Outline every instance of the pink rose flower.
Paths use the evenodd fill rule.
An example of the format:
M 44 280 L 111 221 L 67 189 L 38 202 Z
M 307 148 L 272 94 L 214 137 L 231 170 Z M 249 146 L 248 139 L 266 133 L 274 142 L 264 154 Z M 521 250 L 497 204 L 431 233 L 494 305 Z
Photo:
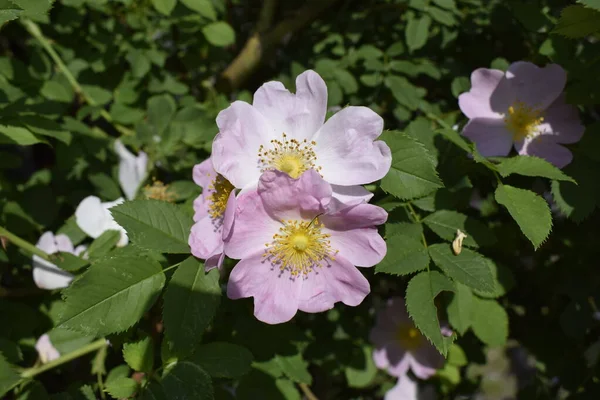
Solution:
M 227 237 L 233 223 L 236 198 L 233 186 L 225 179 L 214 171 L 210 158 L 196 165 L 193 170 L 193 181 L 202 188 L 202 194 L 196 198 L 193 205 L 194 209 L 194 219 L 195 223 L 192 227 L 188 242 L 190 246 L 192 254 L 197 257 L 205 260 L 206 272 L 216 267 L 221 268 L 224 258 L 223 248 L 224 244 L 223 238 Z
M 282 171 L 296 179 L 306 170 L 317 170 L 324 179 L 332 185 L 335 193 L 342 191 L 345 203 L 353 199 L 357 202 L 367 201 L 372 196 L 364 188 L 355 186 L 370 183 L 385 177 L 391 165 L 391 153 L 389 147 L 382 141 L 375 140 L 382 134 L 383 120 L 377 113 L 366 107 L 347 107 L 338 112 L 325 122 L 327 107 L 327 88 L 322 78 L 311 69 L 297 76 L 295 94 L 290 93 L 281 82 L 272 81 L 264 84 L 256 91 L 252 105 L 238 100 L 218 115 L 217 124 L 220 130 L 213 142 L 212 155 L 215 170 L 243 192 L 256 187 L 262 172 L 272 170 Z
M 258 320 L 271 324 L 282 323 L 290 320 L 298 310 L 310 313 L 316 313 L 331 309 L 338 300 L 349 306 L 359 305 L 370 291 L 369 282 L 354 266 L 370 267 L 381 261 L 386 252 L 386 244 L 376 229 L 376 225 L 383 224 L 387 218 L 387 213 L 380 207 L 363 203 L 348 206 L 333 198 L 331 186 L 313 169 L 305 171 L 297 180 L 280 171 L 267 171 L 261 176 L 257 191 L 251 191 L 238 197 L 235 223 L 225 249 L 227 256 L 241 260 L 232 271 L 228 283 L 227 294 L 232 299 L 254 297 L 254 314 Z
M 68 272 L 61 269 L 54 264 L 36 255 L 33 255 L 33 278 L 37 287 L 41 289 L 53 290 L 68 287 L 74 276 Z M 75 248 L 69 237 L 63 234 L 55 235 L 49 231 L 43 234 L 37 242 L 36 247 L 50 255 L 60 252 L 70 253 L 78 256 L 82 254 L 88 247 L 81 245 Z
M 376 324 L 370 334 L 370 340 L 375 346 L 373 354 L 373 360 L 378 368 L 387 370 L 390 375 L 400 377 L 406 376 L 409 369 L 420 379 L 426 379 L 434 375 L 437 369 L 443 366 L 444 358 L 435 348 L 420 332 L 415 326 L 407 312 L 403 298 L 396 297 L 388 300 L 387 307 L 378 313 Z
M 484 156 L 508 156 L 513 145 L 519 154 L 536 156 L 547 160 L 561 169 L 572 161 L 572 153 L 560 144 L 571 144 L 580 140 L 585 129 L 579 119 L 576 107 L 566 104 L 562 93 L 566 82 L 566 71 L 555 63 L 542 68 L 528 62 L 515 62 L 509 67 L 507 72 L 483 68 L 475 70 L 471 76 L 471 91 L 459 95 L 459 105 L 461 110 L 470 120 L 463 130 L 463 134 L 476 144 L 478 151 Z

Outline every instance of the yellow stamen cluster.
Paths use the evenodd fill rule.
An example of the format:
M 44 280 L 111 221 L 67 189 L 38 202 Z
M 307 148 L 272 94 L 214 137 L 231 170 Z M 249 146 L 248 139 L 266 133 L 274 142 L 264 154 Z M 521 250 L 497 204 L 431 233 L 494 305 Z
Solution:
M 261 172 L 268 170 L 276 170 L 284 172 L 293 178 L 298 178 L 301 174 L 307 170 L 312 169 L 319 171 L 322 167 L 317 167 L 315 163 L 317 158 L 314 151 L 315 141 L 310 142 L 306 139 L 299 141 L 295 139 L 288 139 L 284 132 L 282 140 L 271 140 L 272 149 L 268 150 L 262 145 L 258 148 L 258 155 L 261 166 Z
M 317 267 L 320 267 L 324 261 L 328 259 L 332 261 L 335 260 L 334 255 L 338 252 L 332 250 L 329 239 L 330 235 L 321 232 L 323 225 L 319 223 L 318 218 L 316 218 L 312 221 L 284 220 L 278 233 L 274 234 L 272 242 L 265 244 L 266 248 L 263 257 L 267 258 L 273 265 L 277 265 L 282 272 L 286 270 L 289 271 L 292 277 L 306 276 Z
M 423 340 L 423 336 L 415 326 L 409 323 L 404 323 L 399 325 L 396 334 L 396 338 L 401 345 L 403 349 L 408 350 L 412 350 L 417 348 L 421 346 Z
M 531 107 L 522 102 L 518 101 L 508 108 L 508 113 L 504 116 L 504 121 L 508 130 L 513 134 L 513 138 L 516 142 L 532 136 L 536 133 L 537 127 L 545 120 L 542 116 L 543 110 Z
M 154 199 L 162 201 L 171 202 L 175 202 L 177 198 L 177 194 L 170 190 L 169 186 L 158 180 L 154 180 L 152 185 L 146 185 L 143 190 L 145 198 L 150 199 Z
M 209 213 L 212 218 L 220 218 L 223 214 L 226 208 L 227 202 L 232 191 L 233 191 L 234 187 L 230 182 L 221 175 L 217 175 L 209 187 L 209 191 L 213 192 L 209 196 L 210 205 L 209 203 Z

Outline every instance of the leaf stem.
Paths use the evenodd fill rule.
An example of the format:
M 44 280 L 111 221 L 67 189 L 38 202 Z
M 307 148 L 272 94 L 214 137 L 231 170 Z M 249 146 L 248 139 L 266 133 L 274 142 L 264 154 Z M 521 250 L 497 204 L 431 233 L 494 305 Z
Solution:
M 309 387 L 309 386 L 304 383 L 299 383 L 298 385 L 308 400 L 319 400 Z
M 27 379 L 35 377 L 37 375 L 61 365 L 89 353 L 100 349 L 108 345 L 108 341 L 106 339 L 102 338 L 78 349 L 59 358 L 48 363 L 42 365 L 38 367 L 30 368 L 25 370 L 21 373 L 21 377 Z
M 45 260 L 50 261 L 50 256 L 45 252 L 34 245 L 19 237 L 9 231 L 3 227 L 0 226 L 0 236 L 5 237 L 12 243 L 17 246 L 21 248 L 31 254 L 37 255 Z
M 51 42 L 43 34 L 39 26 L 34 22 L 28 19 L 21 19 L 21 22 L 25 28 L 42 46 L 50 56 L 58 68 L 64 75 L 71 85 L 75 92 L 81 94 L 85 101 L 91 106 L 98 106 L 97 102 L 85 91 L 64 63 L 58 54 L 52 46 Z M 100 111 L 101 116 L 114 126 L 122 135 L 135 135 L 134 131 L 114 122 L 110 114 L 102 107 Z

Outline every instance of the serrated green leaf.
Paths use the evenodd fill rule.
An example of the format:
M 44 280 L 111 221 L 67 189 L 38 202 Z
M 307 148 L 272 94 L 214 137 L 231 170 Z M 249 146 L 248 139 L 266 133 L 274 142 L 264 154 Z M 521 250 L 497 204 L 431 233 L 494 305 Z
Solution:
M 212 21 L 216 20 L 217 16 L 216 12 L 210 0 L 182 0 L 182 3 L 189 8 L 197 12 L 204 17 Z
M 376 267 L 376 273 L 385 273 L 399 275 L 405 275 L 426 269 L 429 263 L 429 256 L 427 251 L 423 244 L 422 239 L 423 230 L 422 225 L 418 224 L 404 223 L 395 224 L 394 233 L 386 238 L 387 246 L 387 252 L 385 257 Z
M 580 5 L 571 5 L 562 10 L 560 18 L 551 33 L 559 34 L 569 38 L 579 38 L 584 37 L 596 32 L 600 31 L 600 12 Z
M 90 246 L 87 251 L 89 258 L 93 260 L 101 257 L 107 254 L 111 249 L 115 247 L 121 236 L 121 232 L 116 230 L 107 230 L 94 240 Z
M 2 353 L 0 353 L 0 397 L 7 393 L 21 382 L 21 378 L 12 365 L 9 364 Z
M 192 219 L 177 206 L 173 204 L 156 200 L 134 200 L 119 205 L 110 209 L 115 221 L 126 230 L 131 241 L 141 248 L 166 253 L 189 253 L 188 237 L 192 224 Z
M 128 256 L 113 256 L 102 260 L 94 264 L 79 278 L 74 281 L 63 293 L 65 300 L 65 307 L 62 313 L 58 327 L 82 332 L 89 335 L 101 336 L 126 330 L 140 319 L 145 311 L 155 302 L 165 282 L 165 277 L 159 264 L 153 260 Z
M 92 388 L 90 385 L 83 385 L 83 386 L 79 388 L 79 391 L 84 398 L 86 400 L 96 400 L 96 397 Z
M 176 0 L 151 0 L 152 4 L 156 10 L 160 12 L 162 14 L 167 16 L 171 14 L 176 5 Z
M 162 380 L 162 387 L 165 394 L 168 399 L 173 400 L 197 399 L 198 400 L 213 400 L 213 390 L 211 378 L 201 367 L 191 362 L 183 361 L 176 364 Z
M 23 11 L 21 8 L 9 0 L 0 0 L 0 26 L 9 21 L 16 19 L 20 16 Z
M 139 371 L 149 373 L 152 371 L 154 356 L 154 349 L 151 337 L 147 337 L 137 342 L 131 343 L 125 343 L 123 346 L 123 356 L 128 365 L 135 371 Z
M 447 308 L 448 318 L 451 326 L 461 335 L 463 335 L 471 325 L 473 308 L 473 295 L 471 289 L 467 286 L 457 282 L 455 284 L 456 290 L 452 299 Z
M 175 352 L 187 354 L 200 342 L 203 332 L 209 325 L 216 312 L 220 302 L 221 290 L 219 284 L 219 273 L 216 268 L 206 274 L 203 265 L 194 258 L 190 257 L 181 264 L 169 283 L 165 296 L 163 314 L 166 335 L 172 343 Z
M 468 235 L 463 241 L 463 246 L 475 247 L 492 245 L 496 242 L 496 238 L 492 230 L 476 219 L 454 211 L 446 210 L 440 210 L 421 220 L 441 238 L 451 242 L 455 239 L 457 230 L 459 229 L 464 233 Z
M 136 381 L 128 377 L 120 377 L 106 383 L 105 390 L 112 398 L 119 399 L 131 397 L 136 391 L 138 389 L 138 385 Z
M 231 26 L 226 22 L 222 21 L 218 21 L 207 25 L 202 28 L 202 32 L 206 38 L 208 42 L 215 46 L 220 47 L 225 47 L 235 43 L 235 32 Z
M 508 336 L 508 315 L 502 306 L 494 300 L 482 299 L 474 297 L 472 320 L 472 330 L 479 339 L 486 344 L 492 346 L 502 346 L 506 343 Z
M 421 272 L 410 280 L 406 290 L 406 306 L 409 314 L 415 324 L 419 329 L 438 350 L 442 355 L 446 356 L 450 345 L 452 344 L 454 337 L 446 337 L 442 335 L 437 313 L 437 309 L 434 303 L 436 296 L 443 291 L 449 291 L 453 292 L 455 289 L 454 285 L 450 280 L 440 273 L 436 271 L 429 272 Z
M 32 145 L 38 143 L 45 143 L 45 141 L 35 136 L 30 130 L 26 128 L 21 126 L 5 125 L 0 125 L 0 144 L 16 144 L 25 146 Z
M 250 371 L 253 357 L 249 350 L 244 347 L 233 344 L 221 342 L 215 342 L 199 346 L 192 359 L 194 363 L 200 366 L 213 377 L 218 378 L 238 378 L 246 374 Z
M 429 30 L 431 23 L 431 18 L 427 14 L 419 18 L 414 17 L 409 20 L 406 26 L 405 35 L 405 39 L 408 47 L 410 51 L 416 50 L 422 47 L 426 44 L 429 34 Z
M 507 185 L 499 185 L 495 193 L 495 198 L 498 203 L 505 206 L 524 234 L 532 243 L 536 249 L 543 243 L 548 236 L 552 228 L 552 217 L 548 205 L 545 200 L 531 191 L 517 188 Z
M 276 357 L 277 363 L 280 367 L 286 376 L 295 382 L 302 383 L 309 385 L 313 384 L 312 383 L 312 377 L 308 371 L 308 363 L 303 359 L 302 354 L 298 353 L 298 354 L 291 356 L 285 355 L 277 355 Z
M 516 157 L 507 158 L 501 161 L 497 166 L 497 171 L 504 177 L 514 174 L 536 177 L 543 177 L 555 180 L 564 181 L 568 181 L 576 183 L 574 179 L 570 177 L 553 165 L 545 160 L 534 156 L 514 156 Z
M 490 292 L 494 290 L 494 279 L 491 270 L 487 261 L 484 257 L 474 251 L 464 248 L 459 255 L 455 255 L 448 244 L 435 244 L 428 247 L 429 253 L 434 263 L 448 275 L 455 280 L 472 288 L 486 292 Z
M 382 135 L 382 139 L 388 144 L 392 152 L 392 165 L 390 170 L 380 183 L 383 190 L 401 199 L 410 199 L 424 196 L 443 186 L 443 185 L 436 172 L 433 158 L 420 142 L 408 135 L 395 131 L 390 132 L 386 132 Z
M 494 290 L 491 292 L 485 292 L 474 290 L 474 293 L 481 297 L 488 298 L 495 298 L 500 297 L 504 295 L 515 286 L 515 279 L 513 274 L 510 269 L 502 264 L 498 264 L 489 259 L 486 259 L 494 277 Z

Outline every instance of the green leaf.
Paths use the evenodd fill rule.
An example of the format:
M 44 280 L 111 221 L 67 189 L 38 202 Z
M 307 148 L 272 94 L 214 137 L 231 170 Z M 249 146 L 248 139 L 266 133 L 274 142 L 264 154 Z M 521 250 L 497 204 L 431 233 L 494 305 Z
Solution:
M 56 122 L 40 116 L 28 115 L 19 116 L 19 123 L 31 132 L 35 134 L 54 138 L 68 145 L 71 143 L 72 135 L 66 131 Z
M 109 393 L 111 397 L 118 399 L 126 398 L 131 397 L 135 393 L 138 388 L 138 385 L 136 381 L 128 377 L 120 377 L 106 383 L 105 392 Z
M 441 210 L 429 215 L 422 220 L 430 229 L 443 239 L 451 242 L 455 239 L 458 228 L 468 236 L 463 241 L 463 246 L 475 247 L 492 245 L 496 242 L 496 238 L 492 230 L 476 219 L 454 211 L 446 210 Z
M 150 384 L 144 387 L 143 391 L 140 397 L 140 400 L 168 400 L 161 385 L 157 382 L 150 382 Z
M 130 239 L 139 247 L 158 252 L 169 253 L 189 253 L 188 237 L 192 224 L 192 218 L 184 213 L 179 207 L 173 204 L 156 200 L 136 200 L 123 203 L 110 209 L 115 221 L 126 230 Z
M 486 344 L 492 346 L 501 346 L 505 345 L 508 337 L 508 315 L 502 306 L 494 300 L 482 299 L 474 297 L 472 319 L 472 330 L 479 339 Z
M 424 94 L 423 89 L 415 86 L 408 80 L 404 77 L 389 75 L 385 77 L 384 83 L 390 90 L 397 101 L 402 105 L 413 111 L 418 109 Z
M 467 286 L 457 282 L 455 284 L 456 290 L 452 299 L 447 308 L 448 319 L 452 327 L 461 335 L 463 335 L 471 325 L 472 319 L 474 297 L 470 288 Z
M 235 43 L 235 32 L 231 26 L 227 23 L 223 21 L 219 21 L 207 25 L 202 28 L 202 32 L 210 44 L 219 47 L 225 47 L 231 45 Z
M 431 23 L 431 19 L 427 14 L 419 18 L 414 17 L 409 20 L 406 26 L 405 35 L 406 42 L 408 47 L 411 52 L 415 50 L 423 47 L 426 43 L 428 39 L 429 34 L 429 30 Z
M 543 177 L 555 180 L 572 182 L 576 183 L 574 179 L 570 177 L 553 165 L 545 160 L 534 156 L 514 156 L 516 157 L 507 158 L 501 161 L 497 166 L 497 171 L 504 177 L 514 174 L 536 177 Z
M 189 8 L 197 12 L 204 17 L 212 21 L 216 20 L 217 16 L 216 12 L 210 0 L 182 0 L 182 3 Z
M 415 324 L 420 330 L 438 350 L 442 355 L 446 356 L 450 345 L 452 344 L 454 337 L 446 337 L 442 335 L 436 308 L 434 301 L 437 295 L 443 291 L 449 291 L 453 292 L 455 288 L 451 281 L 439 272 L 432 271 L 430 272 L 421 272 L 410 280 L 406 290 L 406 304 L 408 312 Z
M 5 23 L 11 20 L 17 19 L 23 11 L 21 8 L 9 0 L 0 0 L 0 26 Z
M 422 240 L 423 229 L 421 224 L 404 223 L 394 224 L 397 229 L 390 236 L 386 237 L 387 247 L 387 252 L 385 257 L 376 267 L 376 273 L 385 273 L 399 275 L 407 275 L 427 268 L 429 261 L 429 256 L 427 250 L 424 246 Z
M 151 0 L 152 4 L 156 10 L 163 14 L 167 16 L 171 14 L 171 13 L 175 7 L 176 3 L 176 0 Z
M 448 244 L 435 244 L 428 247 L 429 253 L 434 263 L 448 275 L 455 280 L 472 288 L 487 292 L 492 292 L 495 288 L 493 276 L 489 265 L 486 259 L 479 254 L 464 247 L 459 255 L 455 255 Z
M 308 364 L 303 358 L 301 353 L 291 356 L 276 355 L 277 363 L 286 376 L 295 382 L 302 383 L 309 385 L 313 384 L 312 383 L 312 377 L 308 371 Z
M 60 318 L 59 327 L 79 331 L 89 335 L 102 336 L 123 331 L 129 328 L 141 318 L 144 312 L 150 308 L 157 298 L 165 282 L 165 277 L 159 264 L 154 260 L 128 256 L 113 256 L 102 260 L 94 264 L 79 278 L 74 281 L 63 293 L 65 300 L 65 307 Z
M 253 357 L 249 350 L 244 347 L 233 344 L 221 342 L 215 342 L 199 346 L 193 357 L 193 362 L 200 366 L 213 377 L 218 378 L 238 378 L 246 374 L 250 371 Z
M 175 351 L 189 354 L 200 341 L 203 333 L 209 325 L 216 312 L 220 302 L 221 290 L 219 284 L 219 273 L 216 268 L 206 274 L 203 265 L 194 258 L 190 257 L 183 262 L 174 274 L 167 288 L 164 300 L 163 315 L 166 335 L 172 343 Z
M 447 359 L 449 364 L 459 367 L 465 366 L 469 363 L 466 355 L 460 346 L 455 343 L 453 343 L 449 350 Z
M 551 33 L 559 34 L 569 38 L 579 38 L 587 36 L 600 30 L 600 12 L 593 9 L 578 5 L 572 5 L 563 9 L 560 18 Z
M 107 199 L 115 199 L 121 197 L 121 190 L 115 180 L 108 175 L 104 173 L 95 173 L 88 176 L 89 182 L 96 188 L 95 192 L 101 197 Z
M 548 236 L 552 228 L 552 217 L 548 205 L 545 200 L 531 191 L 517 188 L 507 185 L 499 185 L 495 193 L 495 198 L 498 203 L 505 206 L 524 234 L 532 243 L 536 249 L 543 243 Z
M 162 380 L 162 384 L 163 390 L 167 398 L 173 400 L 184 400 L 188 399 L 201 400 L 213 400 L 213 390 L 211 378 L 201 367 L 191 362 L 183 361 L 176 364 Z
M 93 260 L 102 257 L 108 253 L 117 243 L 120 239 L 121 235 L 121 232 L 116 230 L 107 230 L 94 240 L 90 246 L 87 251 L 89 258 Z
M 481 297 L 488 298 L 495 298 L 500 297 L 504 295 L 515 286 L 515 279 L 513 274 L 510 269 L 502 264 L 497 264 L 490 259 L 486 259 L 491 269 L 492 273 L 494 277 L 494 290 L 491 292 L 485 292 L 474 290 L 474 293 Z
M 61 269 L 67 271 L 76 271 L 88 265 L 91 263 L 87 260 L 66 252 L 61 252 L 50 255 L 50 261 L 56 265 Z
M 5 125 L 0 125 L 0 144 L 6 143 L 11 144 L 16 144 L 25 146 L 34 144 L 39 143 L 46 143 L 41 139 L 40 139 L 34 135 L 31 131 L 26 128 L 21 126 Z
M 470 87 L 470 82 L 469 78 L 465 77 L 455 77 L 452 82 L 451 85 L 451 90 L 454 97 L 458 98 L 459 95 L 468 91 L 469 91 Z
M 442 9 L 435 7 L 430 7 L 426 10 L 432 18 L 438 22 L 447 26 L 455 26 L 456 22 L 455 18 L 452 13 Z
M 600 0 L 578 0 L 578 3 L 582 4 L 586 6 L 600 11 Z
M 137 342 L 131 343 L 125 343 L 123 346 L 123 356 L 128 365 L 135 371 L 139 371 L 148 373 L 152 372 L 154 356 L 154 349 L 151 337 L 147 337 Z
M 406 134 L 395 131 L 383 133 L 382 138 L 387 143 L 391 150 L 392 154 L 392 162 L 391 169 L 381 182 L 381 186 L 383 190 L 401 199 L 410 199 L 424 196 L 443 186 L 434 167 L 435 163 L 434 159 L 420 142 Z
M 3 396 L 16 386 L 21 382 L 21 378 L 12 365 L 7 362 L 2 353 L 0 353 L 0 396 Z
M 376 376 L 378 369 L 375 365 L 372 356 L 372 348 L 368 346 L 363 346 L 359 354 L 360 358 L 358 358 L 348 366 L 344 370 L 347 382 L 349 387 L 358 388 L 363 388 L 368 387 Z
M 149 124 L 154 127 L 158 135 L 162 135 L 171 121 L 175 114 L 177 106 L 172 96 L 166 94 L 154 96 L 149 99 L 147 103 L 148 115 Z

